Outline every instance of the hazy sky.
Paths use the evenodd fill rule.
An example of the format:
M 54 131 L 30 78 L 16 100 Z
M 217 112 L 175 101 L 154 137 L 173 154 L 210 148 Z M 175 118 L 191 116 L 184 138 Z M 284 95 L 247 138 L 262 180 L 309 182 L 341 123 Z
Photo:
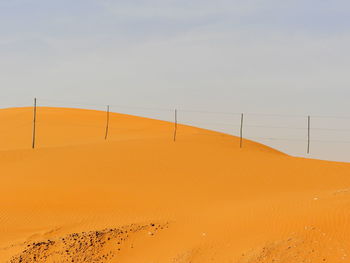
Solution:
M 349 100 L 350 96 L 350 2 L 346 0 L 183 0 L 174 1 L 164 0 L 137 0 L 0 0 L 0 105 L 30 104 L 33 97 L 62 100 L 79 101 L 100 104 L 120 104 L 134 106 L 198 109 L 217 111 L 280 113 L 304 115 L 337 115 L 350 116 Z

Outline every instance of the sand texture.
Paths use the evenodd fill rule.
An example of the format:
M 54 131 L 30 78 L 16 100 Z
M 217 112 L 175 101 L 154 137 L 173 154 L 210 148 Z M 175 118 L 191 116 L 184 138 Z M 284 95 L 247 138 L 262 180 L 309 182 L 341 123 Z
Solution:
M 350 164 L 295 158 L 255 142 L 245 141 L 243 149 L 239 149 L 239 138 L 207 130 L 182 125 L 178 125 L 177 142 L 173 141 L 174 124 L 166 122 L 120 114 L 111 114 L 108 140 L 104 140 L 106 112 L 88 110 L 38 107 L 36 150 L 31 149 L 33 112 L 31 108 L 0 109 L 0 183 L 0 262 L 21 263 L 41 262 L 158 263 L 201 263 L 205 262 L 236 263 L 255 263 L 350 262 Z

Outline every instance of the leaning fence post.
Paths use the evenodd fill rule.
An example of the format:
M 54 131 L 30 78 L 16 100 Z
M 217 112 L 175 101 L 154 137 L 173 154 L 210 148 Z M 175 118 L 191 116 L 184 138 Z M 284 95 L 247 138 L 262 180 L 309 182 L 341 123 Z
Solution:
M 32 141 L 32 149 L 36 148 L 35 147 L 36 133 L 36 118 L 37 104 L 37 100 L 38 99 L 34 98 L 34 110 L 33 125 L 33 132 L 32 136 L 33 134 Z
M 310 130 L 311 118 L 312 117 L 308 116 L 308 141 L 307 150 L 307 154 L 311 153 L 310 152 Z
M 243 127 L 244 115 L 242 112 L 241 116 L 241 120 L 240 131 L 240 148 L 244 147 L 243 146 Z
M 175 109 L 175 114 L 174 118 L 175 116 L 174 123 L 174 143 L 176 141 L 177 129 L 177 109 Z
M 109 128 L 109 119 L 110 107 L 108 104 L 107 109 L 107 116 L 106 125 L 105 136 L 105 140 L 107 140 Z

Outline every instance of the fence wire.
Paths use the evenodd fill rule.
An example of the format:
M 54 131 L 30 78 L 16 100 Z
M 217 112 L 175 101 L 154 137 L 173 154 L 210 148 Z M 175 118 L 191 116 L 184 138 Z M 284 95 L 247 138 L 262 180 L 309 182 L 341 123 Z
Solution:
M 90 103 L 89 102 L 38 98 L 38 107 L 71 108 L 80 108 L 104 111 L 109 107 L 110 112 L 120 113 L 162 120 L 170 122 L 174 122 L 174 113 L 176 110 L 177 122 L 180 124 L 198 127 L 217 131 L 238 136 L 242 133 L 244 138 L 264 143 L 270 146 L 289 152 L 289 148 L 291 148 L 290 152 L 300 155 L 304 155 L 306 144 L 311 141 L 311 148 L 321 144 L 333 144 L 338 146 L 350 144 L 350 116 L 322 115 L 310 115 L 311 123 L 309 128 L 307 124 L 308 115 L 275 114 L 267 113 L 243 113 L 244 119 L 243 128 L 241 131 L 241 119 L 242 113 L 226 111 L 215 111 L 196 109 L 192 109 L 177 107 L 149 107 L 115 104 Z M 15 127 L 8 127 L 8 129 L 31 125 L 32 121 L 28 119 L 25 123 L 20 123 Z M 98 125 L 92 124 L 80 124 L 74 124 L 87 127 L 98 128 Z M 7 128 L 0 128 L 0 132 L 5 132 Z M 309 129 L 311 134 L 310 138 L 308 138 L 308 133 Z M 38 124 L 43 124 L 39 117 Z M 181 138 L 181 131 L 176 137 Z M 14 107 L 23 107 L 23 105 L 18 105 Z M 345 154 L 350 155 L 350 150 Z M 19 115 L 13 115 L 14 118 Z M 298 147 L 298 150 L 292 149 Z

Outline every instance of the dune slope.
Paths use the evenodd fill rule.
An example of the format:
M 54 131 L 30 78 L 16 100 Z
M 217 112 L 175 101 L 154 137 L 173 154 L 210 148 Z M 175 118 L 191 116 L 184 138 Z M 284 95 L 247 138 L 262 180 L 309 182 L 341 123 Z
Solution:
M 239 263 L 268 262 L 348 262 L 350 258 L 350 164 L 294 158 L 257 143 L 244 140 L 244 149 L 239 149 L 239 138 L 193 127 L 178 125 L 177 141 L 173 143 L 173 123 L 119 114 L 111 114 L 109 136 L 105 141 L 105 112 L 78 109 L 38 108 L 36 150 L 31 150 L 32 124 L 32 108 L 19 108 L 0 110 L 0 120 L 3 125 L 0 131 L 0 165 L 1 173 L 0 196 L 0 262 L 210 262 L 235 262 Z

